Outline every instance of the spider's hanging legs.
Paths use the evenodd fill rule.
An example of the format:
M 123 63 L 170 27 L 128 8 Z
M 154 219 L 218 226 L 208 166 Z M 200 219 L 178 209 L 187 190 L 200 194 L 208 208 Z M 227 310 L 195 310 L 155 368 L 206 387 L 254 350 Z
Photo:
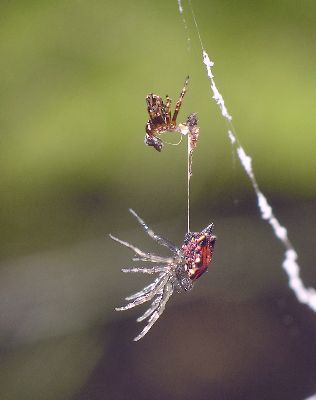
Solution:
M 169 275 L 165 274 L 156 286 L 150 291 L 136 298 L 125 306 L 115 308 L 116 311 L 123 311 L 137 306 L 151 300 L 162 290 L 163 290 L 169 279 Z
M 166 304 L 173 293 L 173 287 L 171 282 L 167 282 L 165 286 L 164 287 L 162 296 L 158 306 L 154 305 L 154 310 L 155 310 L 150 317 L 148 321 L 148 323 L 138 336 L 137 336 L 132 340 L 136 341 L 140 340 L 148 332 L 164 311 Z M 148 311 L 152 311 L 151 307 Z M 140 317 L 141 318 L 144 316 Z
M 166 96 L 165 114 L 165 121 L 168 127 L 170 125 L 171 119 L 171 100 L 169 96 L 167 95 Z
M 167 264 L 174 261 L 174 259 L 169 257 L 170 258 L 158 256 L 151 253 L 146 253 L 141 250 L 135 246 L 116 237 L 111 234 L 109 234 L 110 238 L 115 241 L 133 250 L 136 254 L 140 256 L 139 258 L 133 258 L 134 261 L 147 261 L 155 263 L 163 263 Z
M 168 267 L 166 266 L 154 266 L 156 267 L 147 268 L 141 267 L 123 268 L 121 271 L 125 273 L 135 273 L 154 274 L 164 272 L 168 272 Z
M 159 304 L 162 298 L 163 293 L 161 290 L 161 294 L 159 291 L 159 294 L 154 300 L 151 304 L 150 308 L 145 311 L 140 317 L 138 317 L 136 321 L 139 322 L 140 322 L 148 318 L 159 306 Z
M 148 293 L 157 287 L 157 286 L 161 280 L 164 274 L 160 274 L 153 282 L 142 289 L 141 290 L 126 297 L 125 296 L 125 300 L 129 301 L 132 300 L 136 299 L 136 298 Z
M 176 104 L 174 113 L 173 114 L 172 121 L 172 125 L 176 126 L 176 120 L 182 104 L 182 101 L 186 92 L 188 85 L 189 81 L 189 77 L 188 75 L 184 83 L 184 86 L 180 94 L 180 96 Z
M 166 247 L 172 252 L 176 255 L 180 255 L 179 251 L 180 252 L 179 248 L 172 243 L 166 239 L 157 234 L 152 230 L 150 229 L 143 219 L 141 219 L 133 209 L 129 209 L 130 213 L 134 216 L 146 232 L 151 238 L 161 245 Z

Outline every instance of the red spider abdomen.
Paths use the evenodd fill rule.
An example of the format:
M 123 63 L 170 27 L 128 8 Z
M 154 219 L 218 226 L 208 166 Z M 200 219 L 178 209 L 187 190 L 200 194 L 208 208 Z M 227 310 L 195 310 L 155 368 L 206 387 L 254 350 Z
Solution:
M 212 258 L 216 237 L 212 235 L 213 224 L 211 224 L 201 232 L 189 232 L 186 234 L 184 244 L 182 245 L 182 249 L 189 278 L 193 281 L 197 280 L 207 269 L 212 260 Z
M 204 245 L 206 246 L 201 247 L 197 253 L 194 261 L 189 269 L 190 279 L 193 280 L 197 280 L 207 269 L 211 261 L 211 256 L 212 256 L 210 247 L 208 245 Z

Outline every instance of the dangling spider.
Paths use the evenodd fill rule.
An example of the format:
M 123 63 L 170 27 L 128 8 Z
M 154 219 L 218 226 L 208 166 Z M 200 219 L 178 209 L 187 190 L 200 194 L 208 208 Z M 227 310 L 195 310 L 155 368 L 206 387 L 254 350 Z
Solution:
M 109 234 L 111 238 L 121 244 L 133 250 L 137 256 L 133 258 L 133 261 L 142 261 L 154 263 L 154 267 L 144 267 L 124 268 L 121 272 L 130 273 L 134 273 L 157 274 L 156 279 L 150 284 L 137 292 L 125 298 L 129 303 L 122 307 L 116 308 L 116 311 L 122 311 L 132 308 L 149 301 L 153 301 L 150 306 L 137 320 L 138 323 L 148 318 L 147 324 L 140 334 L 133 339 L 138 342 L 148 332 L 164 311 L 167 302 L 174 291 L 179 292 L 191 290 L 195 281 L 207 270 L 208 266 L 211 262 L 216 238 L 212 233 L 214 225 L 210 224 L 200 232 L 188 232 L 185 236 L 183 245 L 179 248 L 159 235 L 153 232 L 139 216 L 131 208 L 130 211 L 136 218 L 147 234 L 159 244 L 168 248 L 172 253 L 172 257 L 164 257 L 144 252 L 128 242 L 123 241 Z
M 157 136 L 166 132 L 178 132 L 182 135 L 186 135 L 192 132 L 197 137 L 198 131 L 196 114 L 194 113 L 188 117 L 186 123 L 184 123 L 177 125 L 176 120 L 182 104 L 182 101 L 186 92 L 189 80 L 189 76 L 187 76 L 179 98 L 176 104 L 172 118 L 171 115 L 171 100 L 167 94 L 165 104 L 160 96 L 152 93 L 147 95 L 146 100 L 147 108 L 149 116 L 149 120 L 147 122 L 145 127 L 146 133 L 144 143 L 149 146 L 153 146 L 156 150 L 160 152 L 163 146 L 162 140 Z M 195 124 L 192 124 L 193 120 Z

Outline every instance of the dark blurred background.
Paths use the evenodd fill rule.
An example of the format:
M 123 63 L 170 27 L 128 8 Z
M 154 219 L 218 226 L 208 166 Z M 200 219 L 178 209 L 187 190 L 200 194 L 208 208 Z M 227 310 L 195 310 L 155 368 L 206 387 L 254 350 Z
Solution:
M 187 2 L 183 1 L 188 30 L 184 28 L 176 1 L 76 1 L 2 1 L 0 7 L 0 227 L 0 399 L 71 399 L 75 400 L 128 399 L 301 399 L 316 392 L 316 314 L 298 303 L 287 285 L 287 278 L 281 267 L 283 253 L 269 226 L 260 220 L 254 194 L 226 137 L 226 126 L 211 98 L 209 85 L 201 60 L 201 51 Z M 216 63 L 214 69 L 216 82 L 225 99 L 241 142 L 252 157 L 257 178 L 281 222 L 286 225 L 298 253 L 305 285 L 316 287 L 315 256 L 316 188 L 315 127 L 316 3 L 312 1 L 192 0 L 205 48 Z M 191 230 L 199 230 L 213 220 L 218 238 L 214 261 L 208 273 L 197 282 L 192 292 L 173 296 L 164 315 L 144 339 L 135 344 L 131 339 L 143 328 L 134 321 L 143 309 L 115 314 L 114 307 L 122 304 L 125 296 L 147 283 L 145 277 L 122 275 L 120 268 L 131 264 L 132 253 L 109 239 L 110 232 L 147 250 L 162 252 L 139 227 L 127 209 L 132 207 L 157 231 L 178 244 L 182 242 L 186 227 L 186 144 L 165 147 L 161 154 L 143 144 L 144 128 L 147 118 L 144 98 L 150 91 L 177 100 L 186 74 L 190 74 L 190 84 L 179 118 L 180 123 L 194 110 L 199 115 L 200 139 L 194 158 L 191 201 L 192 209 Z

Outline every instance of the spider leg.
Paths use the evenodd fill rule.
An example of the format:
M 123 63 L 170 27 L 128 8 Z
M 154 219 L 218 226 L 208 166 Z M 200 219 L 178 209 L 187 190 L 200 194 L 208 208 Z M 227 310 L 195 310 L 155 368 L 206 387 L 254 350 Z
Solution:
M 167 129 L 170 125 L 171 119 L 171 100 L 169 96 L 167 95 L 166 96 L 165 114 L 165 120 L 167 125 Z
M 160 276 L 154 280 L 155 281 L 145 287 L 139 291 L 125 298 L 125 300 L 129 301 L 148 293 L 154 289 L 159 283 L 164 275 L 165 274 L 160 274 Z
M 133 209 L 129 209 L 129 210 L 133 216 L 135 216 L 139 223 L 150 237 L 161 245 L 166 247 L 172 252 L 178 256 L 180 251 L 179 248 L 166 239 L 157 234 L 148 227 L 144 221 L 137 214 Z
M 139 340 L 146 335 L 147 331 L 148 332 L 164 311 L 166 304 L 173 292 L 173 287 L 172 283 L 167 281 L 164 287 L 164 288 L 161 300 L 157 308 L 151 316 L 148 321 L 148 323 L 145 327 L 140 333 L 139 335 L 134 338 L 134 342 Z
M 167 274 L 166 273 L 160 283 L 156 286 L 156 288 L 147 293 L 142 296 L 138 297 L 133 301 L 124 306 L 116 308 L 114 309 L 117 311 L 122 311 L 133 308 L 148 301 L 152 300 L 157 293 L 165 286 L 169 279 L 169 275 Z
M 125 268 L 121 269 L 122 272 L 127 273 L 140 273 L 151 274 L 164 272 L 168 272 L 170 268 L 166 266 L 165 267 L 159 266 L 154 266 L 156 267 L 146 268 L 141 267 Z
M 160 152 L 162 150 L 163 144 L 161 140 L 157 137 L 155 135 L 154 130 L 151 125 L 151 121 L 149 120 L 146 125 L 146 133 L 145 137 L 144 142 L 147 146 L 151 146 L 155 148 L 156 150 Z
M 157 95 L 153 94 L 150 94 L 146 96 L 147 109 L 149 115 L 150 121 L 151 124 L 154 130 L 158 129 L 161 125 L 164 125 L 165 121 L 164 114 L 164 110 L 165 106 L 161 97 Z
M 165 257 L 157 256 L 153 254 L 149 253 L 147 253 L 147 257 L 145 258 L 134 257 L 133 256 L 132 261 L 139 261 L 148 262 L 159 263 L 170 264 L 174 264 L 177 260 L 177 259 L 170 257 Z
M 188 75 L 184 83 L 184 86 L 180 94 L 180 96 L 176 104 L 174 113 L 173 114 L 172 121 L 171 121 L 173 126 L 176 126 L 176 120 L 180 109 L 182 104 L 182 101 L 186 92 L 189 81 L 189 77 Z
M 110 237 L 115 241 L 133 250 L 136 254 L 140 256 L 140 258 L 136 258 L 132 260 L 135 260 L 148 261 L 156 263 L 170 263 L 174 261 L 172 258 L 161 257 L 150 253 L 146 253 L 139 249 L 135 246 L 129 243 L 119 239 L 113 235 L 109 234 Z
M 162 297 L 163 293 L 162 291 L 154 300 L 151 304 L 151 306 L 146 310 L 144 314 L 137 318 L 137 322 L 140 322 L 149 317 L 158 307 Z

